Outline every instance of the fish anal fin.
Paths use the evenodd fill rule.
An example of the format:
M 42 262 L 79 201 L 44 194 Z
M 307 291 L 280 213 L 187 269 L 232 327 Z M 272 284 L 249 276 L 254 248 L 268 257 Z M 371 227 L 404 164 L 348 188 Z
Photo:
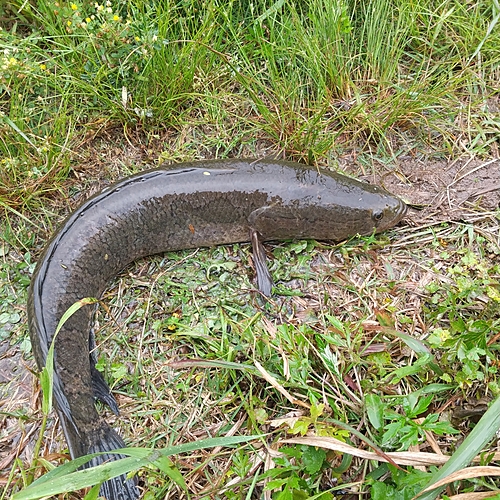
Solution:
M 109 406 L 115 415 L 119 415 L 119 409 L 116 401 L 110 390 L 108 385 L 105 380 L 101 372 L 98 371 L 91 359 L 91 364 L 90 362 L 91 369 L 92 387 L 94 398 Z

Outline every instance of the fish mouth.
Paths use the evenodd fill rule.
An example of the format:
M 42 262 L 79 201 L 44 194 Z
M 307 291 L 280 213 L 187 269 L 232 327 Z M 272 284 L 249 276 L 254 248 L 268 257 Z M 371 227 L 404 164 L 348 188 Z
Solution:
M 407 213 L 408 209 L 408 206 L 401 199 L 397 198 L 396 197 L 397 203 L 398 201 L 397 206 L 393 213 L 396 215 L 394 217 L 390 224 L 392 226 L 396 225 L 398 223 L 404 218 Z
M 407 204 L 404 202 L 399 198 L 397 198 L 398 204 L 396 211 L 398 214 L 396 218 L 396 223 L 398 222 L 407 214 L 408 208 Z
M 394 197 L 394 202 L 396 203 L 391 203 L 392 206 L 388 206 L 386 209 L 387 216 L 381 222 L 377 228 L 376 232 L 381 232 L 386 230 L 396 225 L 403 219 L 407 212 L 408 208 L 406 204 L 401 199 Z

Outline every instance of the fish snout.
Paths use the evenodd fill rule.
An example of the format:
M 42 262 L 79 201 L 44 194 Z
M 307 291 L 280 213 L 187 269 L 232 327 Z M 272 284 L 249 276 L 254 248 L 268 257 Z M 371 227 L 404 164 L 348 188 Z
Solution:
M 383 211 L 378 213 L 374 212 L 372 215 L 373 220 L 377 223 L 377 232 L 382 232 L 394 226 L 401 221 L 407 212 L 407 205 L 399 198 L 395 197 L 391 197 Z

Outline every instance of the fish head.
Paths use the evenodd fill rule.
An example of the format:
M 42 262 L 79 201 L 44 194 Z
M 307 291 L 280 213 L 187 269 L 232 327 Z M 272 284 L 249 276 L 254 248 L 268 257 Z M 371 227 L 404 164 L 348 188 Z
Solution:
M 297 171 L 295 182 L 290 182 L 286 187 L 282 186 L 275 197 L 270 200 L 268 205 L 256 211 L 250 218 L 251 225 L 268 239 L 283 239 L 298 238 L 340 241 L 358 235 L 366 235 L 387 230 L 395 225 L 404 217 L 407 209 L 405 203 L 397 197 L 378 186 L 359 181 L 331 171 L 307 169 Z
M 394 226 L 401 221 L 407 212 L 407 205 L 399 198 L 387 192 L 381 188 L 377 188 L 375 192 L 376 195 L 373 203 L 368 210 L 371 221 L 372 230 L 376 232 L 382 232 Z
M 405 215 L 407 211 L 407 206 L 401 199 L 393 195 L 381 187 L 363 182 L 339 174 L 329 173 L 321 175 L 320 182 L 321 187 L 320 194 L 316 197 L 317 211 L 321 218 L 326 219 L 326 214 L 331 213 L 329 224 L 322 226 L 329 239 L 337 240 L 347 238 L 356 235 L 364 235 L 382 232 L 396 225 Z

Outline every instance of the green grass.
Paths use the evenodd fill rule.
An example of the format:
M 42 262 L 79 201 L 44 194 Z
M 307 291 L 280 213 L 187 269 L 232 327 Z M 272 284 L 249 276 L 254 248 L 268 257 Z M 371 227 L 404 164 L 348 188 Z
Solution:
M 26 287 L 41 246 L 67 212 L 97 184 L 151 165 L 212 157 L 280 155 L 305 162 L 343 167 L 343 158 L 357 156 L 359 172 L 398 173 L 394 166 L 400 158 L 455 159 L 461 156 L 489 157 L 497 154 L 499 132 L 500 12 L 497 2 L 445 0 L 319 0 L 291 2 L 185 1 L 76 2 L 15 0 L 0 6 L 0 334 L 2 351 L 16 354 L 32 367 L 25 315 Z M 236 448 L 224 446 L 158 460 L 138 472 L 147 489 L 146 498 L 249 498 L 269 489 L 273 499 L 342 498 L 342 490 L 373 498 L 409 499 L 437 477 L 434 465 L 421 472 L 411 466 L 398 467 L 317 447 L 281 442 L 310 432 L 364 449 L 397 452 L 416 446 L 431 452 L 429 432 L 442 452 L 455 457 L 450 468 L 482 450 L 461 451 L 458 440 L 474 428 L 477 446 L 486 446 L 481 465 L 490 464 L 495 421 L 489 418 L 476 425 L 483 403 L 499 396 L 498 333 L 500 323 L 498 213 L 491 212 L 471 222 L 438 220 L 335 246 L 302 241 L 269 247 L 277 294 L 269 303 L 252 294 L 249 249 L 244 245 L 170 254 L 133 265 L 110 286 L 99 314 L 100 365 L 121 403 L 122 417 L 107 416 L 132 445 L 165 449 L 206 438 L 267 433 L 267 437 Z M 0 499 L 20 490 L 65 458 L 49 454 L 65 448 L 51 418 L 41 436 L 42 414 L 26 392 L 17 392 L 15 377 L 2 391 L 5 448 L 19 446 L 2 473 L 6 487 Z M 465 479 L 452 486 L 459 492 L 498 490 L 494 477 Z M 40 453 L 33 458 L 29 440 L 12 444 L 16 434 L 44 439 Z
M 371 146 L 397 156 L 401 148 L 424 145 L 435 153 L 487 152 L 494 126 L 486 108 L 487 99 L 498 91 L 498 30 L 494 29 L 498 16 L 495 4 L 480 1 L 469 6 L 454 0 L 437 3 L 381 0 L 370 2 L 316 0 L 308 3 L 278 2 L 266 9 L 262 3 L 219 2 L 172 2 L 152 3 L 136 0 L 123 5 L 42 1 L 34 3 L 14 2 L 4 8 L 6 23 L 0 41 L 2 47 L 0 91 L 5 99 L 1 111 L 3 170 L 0 180 L 0 196 L 10 205 L 29 204 L 34 196 L 54 189 L 68 172 L 72 149 L 83 132 L 75 127 L 93 130 L 115 121 L 154 135 L 159 125 L 177 129 L 216 123 L 218 133 L 203 141 L 205 149 L 230 155 L 256 137 L 270 141 L 290 156 L 312 161 L 340 148 Z

